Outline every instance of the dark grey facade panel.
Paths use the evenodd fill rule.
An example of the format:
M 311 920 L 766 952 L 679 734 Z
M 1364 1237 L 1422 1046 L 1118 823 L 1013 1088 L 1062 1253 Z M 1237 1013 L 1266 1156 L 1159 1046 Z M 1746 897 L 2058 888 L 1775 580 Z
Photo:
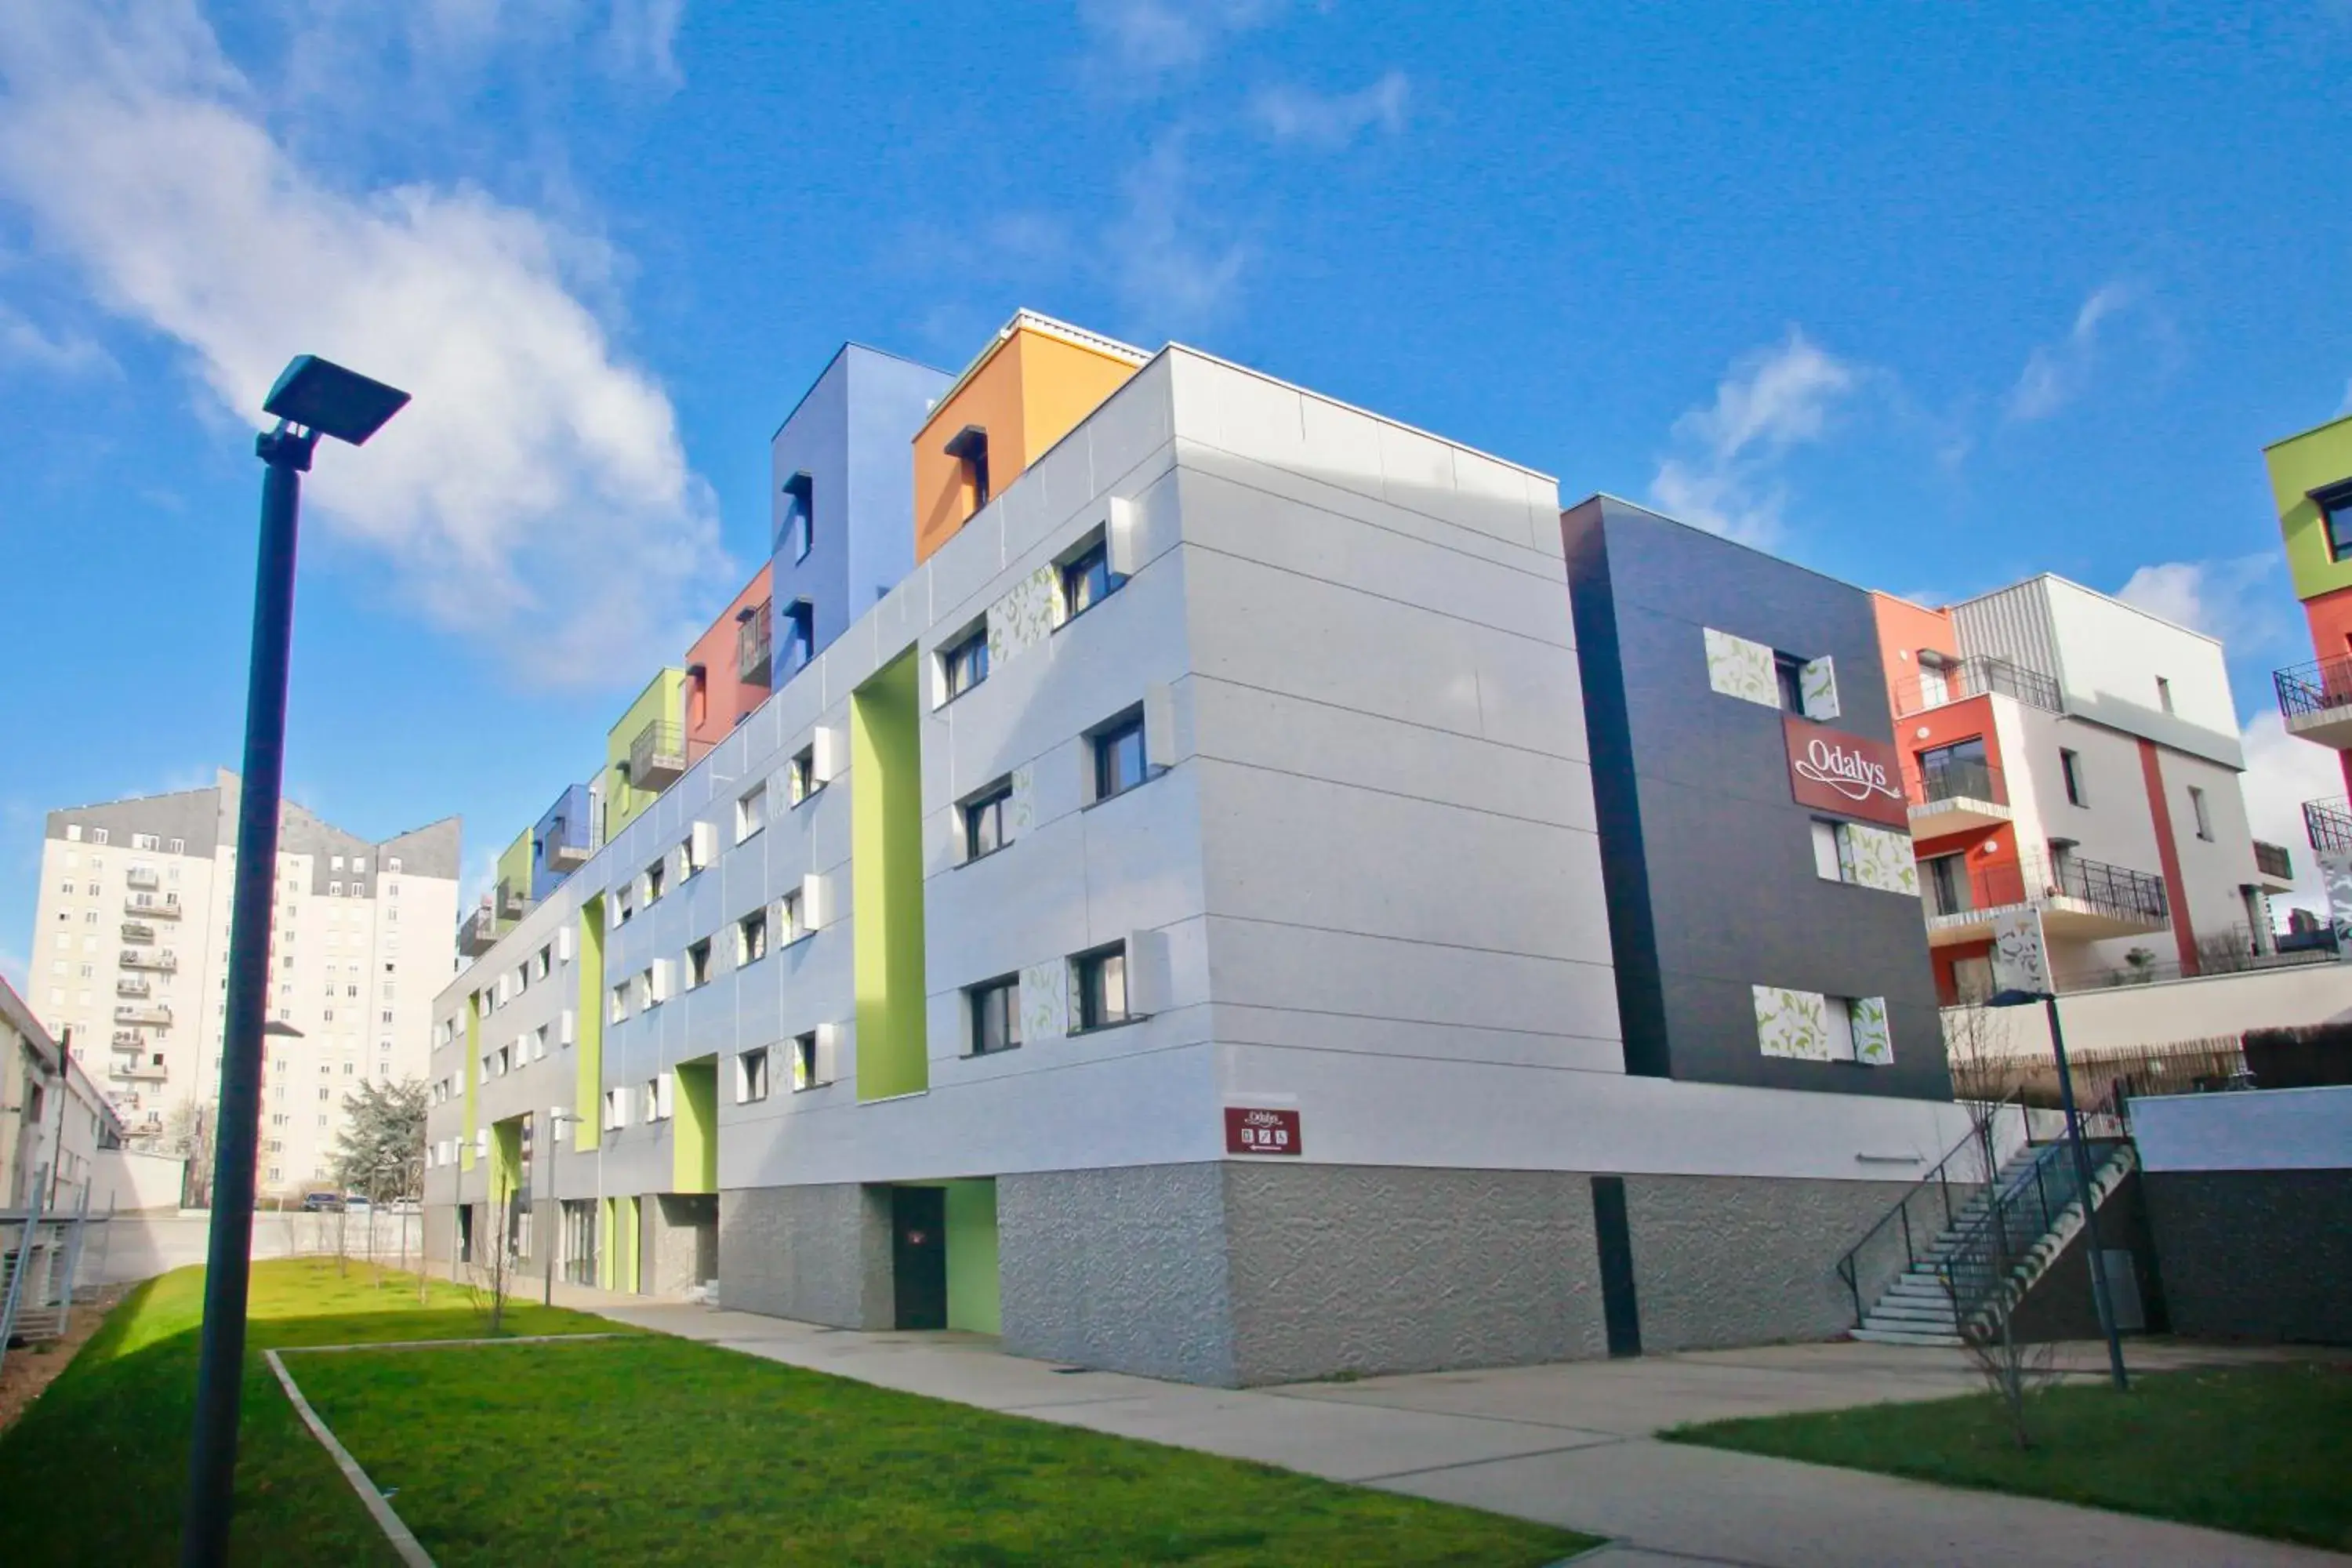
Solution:
M 1871 601 L 1863 591 L 1605 497 L 1564 513 L 1563 534 L 1579 644 L 1629 1072 L 1779 1089 L 1948 1100 L 1950 1090 L 1921 909 L 1916 899 L 1819 878 L 1813 863 L 1812 811 L 1790 793 L 1782 713 L 1710 689 L 1703 635 L 1709 626 L 1805 658 L 1833 659 L 1841 710 L 1832 729 L 1894 743 Z M 1895 1059 L 1887 1068 L 1765 1058 L 1759 1047 L 1751 985 L 1887 999 Z
M 2235 1172 L 2147 1172 L 2143 1178 L 2143 1194 L 2171 1331 L 2184 1336 L 2352 1344 L 2352 1169 Z
M 223 840 L 224 833 L 234 835 L 234 819 L 227 812 L 235 798 L 216 786 L 68 808 L 47 814 L 46 837 L 66 842 L 70 826 L 81 827 L 83 843 L 88 843 L 93 827 L 109 831 L 109 848 L 129 851 L 132 833 L 152 833 L 164 839 L 179 838 L 184 843 L 184 854 L 211 857 Z M 232 775 L 221 774 L 222 783 L 228 783 Z

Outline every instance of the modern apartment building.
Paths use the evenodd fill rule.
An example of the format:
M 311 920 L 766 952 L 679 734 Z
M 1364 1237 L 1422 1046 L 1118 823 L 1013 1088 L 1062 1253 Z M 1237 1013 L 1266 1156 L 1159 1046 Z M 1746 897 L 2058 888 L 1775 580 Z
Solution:
M 1610 496 L 1594 496 L 1563 516 L 1627 1070 L 1690 1081 L 1929 1099 L 1950 1097 L 1911 837 L 1869 594 Z
M 89 1194 L 93 1165 L 100 1150 L 119 1145 L 122 1131 L 118 1118 L 81 1064 L 59 1047 L 13 988 L 0 979 L 0 1210 L 26 1210 L 37 1202 L 45 1212 L 73 1211 Z
M 2252 840 L 2240 784 L 2244 756 L 2220 643 L 2067 580 L 2044 574 L 1944 609 L 1873 596 L 1939 993 L 1946 1003 L 1981 999 L 1989 991 L 1991 919 L 2003 909 L 2040 908 L 2056 979 L 2063 988 L 2113 978 L 2158 979 L 2244 966 L 2274 949 L 2268 896 L 2292 886 L 2286 852 Z
M 1958 1137 L 1910 894 L 1866 885 L 1820 891 L 1840 931 L 1871 926 L 1864 903 L 1900 908 L 1905 936 L 1823 964 L 1793 961 L 1735 898 L 1707 910 L 1688 876 L 1650 898 L 1652 999 L 1705 973 L 1725 982 L 1657 1030 L 1621 1028 L 1620 908 L 1603 806 L 1680 783 L 1652 749 L 1685 734 L 1786 784 L 1785 715 L 1711 684 L 1715 635 L 1855 666 L 1821 733 L 1888 743 L 1858 613 L 1800 637 L 1721 584 L 1664 653 L 1618 629 L 1622 756 L 1591 741 L 1569 555 L 1551 479 L 1179 345 L 1149 353 L 1024 312 L 895 430 L 903 510 L 828 517 L 818 460 L 783 457 L 812 402 L 778 436 L 784 524 L 804 510 L 854 563 L 839 624 L 805 562 L 771 563 L 772 596 L 805 605 L 765 702 L 656 784 L 631 753 L 631 802 L 564 879 L 502 926 L 434 1005 L 427 1249 L 450 1260 L 511 1247 L 526 1268 L 649 1292 L 714 1279 L 726 1305 L 850 1327 L 990 1331 L 1020 1353 L 1217 1384 L 1827 1336 L 1853 1321 L 1836 1260 Z M 1869 815 L 1791 795 L 1762 810 L 1753 816 L 1811 877 L 1815 821 L 1868 826 Z M 1606 552 L 1625 627 L 1665 603 L 1646 542 L 1611 528 Z M 1844 1000 L 1850 1053 L 1765 1009 Z M 1687 722 L 1667 729 L 1667 668 L 1688 676 Z M 897 548 L 906 566 L 887 584 L 856 573 Z
M 174 1111 L 215 1102 L 223 1041 L 239 779 L 223 770 L 210 787 L 68 808 L 48 814 L 29 981 L 35 1011 L 101 1085 L 135 1147 L 163 1137 Z M 345 1094 L 362 1083 L 424 1077 L 431 999 L 451 973 L 459 868 L 459 826 L 451 818 L 376 843 L 348 833 L 289 801 L 281 808 L 269 1021 L 257 1180 L 264 1193 L 294 1193 L 322 1173 L 334 1148 Z
M 2336 751 L 2348 786 L 2352 784 L 2352 417 L 2347 416 L 2273 444 L 2264 453 L 2294 589 L 2305 613 L 2315 656 L 2311 661 L 2274 671 L 2273 685 L 2286 731 Z M 2303 807 L 2308 839 L 2328 874 L 2329 900 L 2340 929 L 2352 928 L 2352 805 L 2340 795 L 2309 802 Z

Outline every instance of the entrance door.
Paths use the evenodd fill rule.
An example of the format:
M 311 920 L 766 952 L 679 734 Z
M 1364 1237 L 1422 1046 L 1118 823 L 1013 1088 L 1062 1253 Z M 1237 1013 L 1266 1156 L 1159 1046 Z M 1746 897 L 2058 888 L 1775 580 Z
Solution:
M 947 1263 L 945 1228 L 945 1192 L 943 1188 L 894 1187 L 892 1193 L 895 1325 L 899 1330 L 943 1330 L 947 1323 Z

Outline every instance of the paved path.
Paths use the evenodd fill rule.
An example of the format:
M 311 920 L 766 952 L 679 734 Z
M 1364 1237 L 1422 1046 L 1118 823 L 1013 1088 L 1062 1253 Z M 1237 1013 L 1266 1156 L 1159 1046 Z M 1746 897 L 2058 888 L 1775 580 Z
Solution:
M 1959 1353 L 1843 1342 L 1227 1392 L 1053 1365 L 1003 1354 L 991 1338 L 957 1334 L 866 1333 L 559 1287 L 559 1300 L 628 1322 L 821 1371 L 978 1406 L 1265 1463 L 1607 1534 L 1614 1544 L 1580 1562 L 1604 1566 L 1737 1564 L 1746 1568 L 2084 1568 L 2089 1565 L 2346 1565 L 2331 1553 L 2050 1502 L 1958 1490 L 1870 1474 L 1658 1442 L 1651 1434 L 1676 1422 L 1945 1395 L 1978 1386 Z M 2146 1368 L 2261 1357 L 2253 1353 L 2137 1342 L 2133 1358 Z M 2098 1346 L 2068 1347 L 2068 1364 L 2088 1377 L 2104 1366 Z

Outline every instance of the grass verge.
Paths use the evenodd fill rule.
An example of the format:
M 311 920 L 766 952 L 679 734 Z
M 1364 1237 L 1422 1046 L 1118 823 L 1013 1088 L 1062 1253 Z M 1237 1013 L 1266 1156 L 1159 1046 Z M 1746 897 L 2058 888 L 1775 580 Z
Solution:
M 148 1281 L 124 1299 L 62 1373 L 0 1438 L 0 1563 L 16 1568 L 52 1564 L 170 1564 L 177 1560 L 202 1301 L 203 1270 L 190 1268 Z M 332 1258 L 258 1263 L 252 1273 L 232 1560 L 240 1563 L 359 1568 L 398 1561 L 330 1458 L 304 1429 L 259 1352 L 263 1346 L 479 1337 L 485 1326 L 466 1291 L 436 1282 L 420 1305 L 415 1279 L 384 1272 L 381 1289 L 362 1264 L 341 1275 Z M 583 1314 L 510 1302 L 505 1331 L 515 1334 L 612 1331 L 618 1325 Z M 295 1358 L 296 1373 L 325 1358 Z
M 2317 1363 L 2203 1369 L 2141 1375 L 2126 1394 L 2105 1384 L 2064 1384 L 2034 1394 L 2029 1420 L 2037 1446 L 2020 1451 L 1990 1395 L 1693 1425 L 1660 1434 L 1672 1440 L 1879 1472 L 1951 1485 L 2034 1496 L 2345 1551 L 2352 1545 L 2352 1367 Z
M 1259 1563 L 1547 1564 L 1597 1542 L 1558 1529 L 1231 1460 L 906 1394 L 684 1341 L 647 1335 L 592 1342 L 289 1356 L 305 1394 L 441 1564 L 533 1563 L 914 1564 L 1181 1563 L 1214 1568 Z M 0 1563 L 163 1563 L 174 1556 L 202 1274 L 190 1269 L 152 1283 L 127 1302 L 0 1448 L 0 1484 L 22 1502 L 0 1512 Z M 238 1498 L 236 1561 L 352 1568 L 394 1561 L 361 1504 L 305 1431 L 257 1354 L 258 1347 L 476 1336 L 480 1320 L 447 1288 L 433 1310 L 323 1264 L 257 1266 Z M 613 1329 L 609 1321 L 532 1307 L 512 1310 L 512 1335 Z

